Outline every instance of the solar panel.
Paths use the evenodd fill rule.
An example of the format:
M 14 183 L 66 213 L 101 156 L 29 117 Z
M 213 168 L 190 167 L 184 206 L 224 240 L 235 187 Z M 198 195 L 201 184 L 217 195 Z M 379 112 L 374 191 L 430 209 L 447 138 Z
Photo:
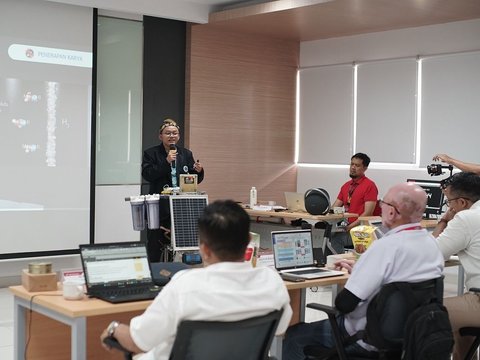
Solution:
M 169 197 L 170 201 L 171 225 L 171 240 L 174 251 L 181 250 L 198 250 L 198 236 L 197 221 L 199 217 L 208 203 L 208 195 L 173 195 Z

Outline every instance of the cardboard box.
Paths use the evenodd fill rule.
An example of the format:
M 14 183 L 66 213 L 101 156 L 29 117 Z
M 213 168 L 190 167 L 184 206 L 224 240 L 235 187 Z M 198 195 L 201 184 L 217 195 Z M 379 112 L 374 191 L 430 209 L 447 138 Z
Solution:
M 194 174 L 181 174 L 180 177 L 180 190 L 183 194 L 184 192 L 191 193 L 196 193 L 197 189 L 198 175 Z
M 57 290 L 57 276 L 55 272 L 46 274 L 33 274 L 29 273 L 27 269 L 22 270 L 22 284 L 25 289 L 30 292 L 48 291 L 52 291 Z

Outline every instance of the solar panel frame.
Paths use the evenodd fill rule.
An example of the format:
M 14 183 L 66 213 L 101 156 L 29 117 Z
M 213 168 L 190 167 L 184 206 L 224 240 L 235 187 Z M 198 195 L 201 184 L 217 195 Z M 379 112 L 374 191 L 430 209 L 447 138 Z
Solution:
M 203 210 L 208 204 L 208 195 L 172 195 L 169 197 L 171 220 L 171 243 L 174 251 L 199 250 L 197 221 Z

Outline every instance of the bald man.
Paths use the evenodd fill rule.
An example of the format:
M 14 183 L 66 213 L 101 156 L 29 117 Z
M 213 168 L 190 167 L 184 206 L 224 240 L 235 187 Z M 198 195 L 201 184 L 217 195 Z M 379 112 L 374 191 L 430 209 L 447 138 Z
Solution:
M 389 229 L 384 237 L 374 242 L 353 267 L 353 262 L 339 261 L 336 266 L 348 268 L 351 275 L 344 288 L 338 295 L 335 301 L 335 305 L 342 314 L 337 320 L 343 335 L 348 336 L 366 328 L 366 315 L 368 304 L 384 284 L 401 281 L 410 282 L 420 282 L 442 276 L 444 260 L 433 236 L 419 225 L 426 206 L 427 196 L 423 189 L 413 183 L 402 183 L 392 187 L 380 202 L 382 211 L 382 224 Z M 317 345 L 325 347 L 335 347 L 329 320 L 310 323 L 301 323 L 288 328 L 286 335 L 283 350 L 283 360 L 304 359 L 303 348 L 307 345 Z M 361 340 L 345 348 L 348 355 L 371 356 L 371 352 L 377 349 Z

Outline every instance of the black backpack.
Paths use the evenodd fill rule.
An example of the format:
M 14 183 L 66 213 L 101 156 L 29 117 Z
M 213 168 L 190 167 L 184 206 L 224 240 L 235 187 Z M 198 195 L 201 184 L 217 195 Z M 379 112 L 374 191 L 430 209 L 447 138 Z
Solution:
M 443 277 L 418 283 L 396 282 L 384 285 L 381 290 L 372 300 L 367 309 L 367 323 L 366 328 L 353 336 L 355 340 L 361 339 L 374 346 L 379 350 L 380 359 L 389 358 L 394 354 L 398 354 L 393 357 L 405 360 L 426 360 L 433 359 L 437 360 L 450 359 L 453 346 L 453 336 L 446 308 L 437 301 L 438 298 L 443 291 Z
M 449 319 L 447 309 L 442 305 L 437 302 L 430 303 L 421 305 L 409 315 L 405 326 L 405 330 L 402 360 L 449 360 L 452 352 L 454 342 L 451 325 Z

